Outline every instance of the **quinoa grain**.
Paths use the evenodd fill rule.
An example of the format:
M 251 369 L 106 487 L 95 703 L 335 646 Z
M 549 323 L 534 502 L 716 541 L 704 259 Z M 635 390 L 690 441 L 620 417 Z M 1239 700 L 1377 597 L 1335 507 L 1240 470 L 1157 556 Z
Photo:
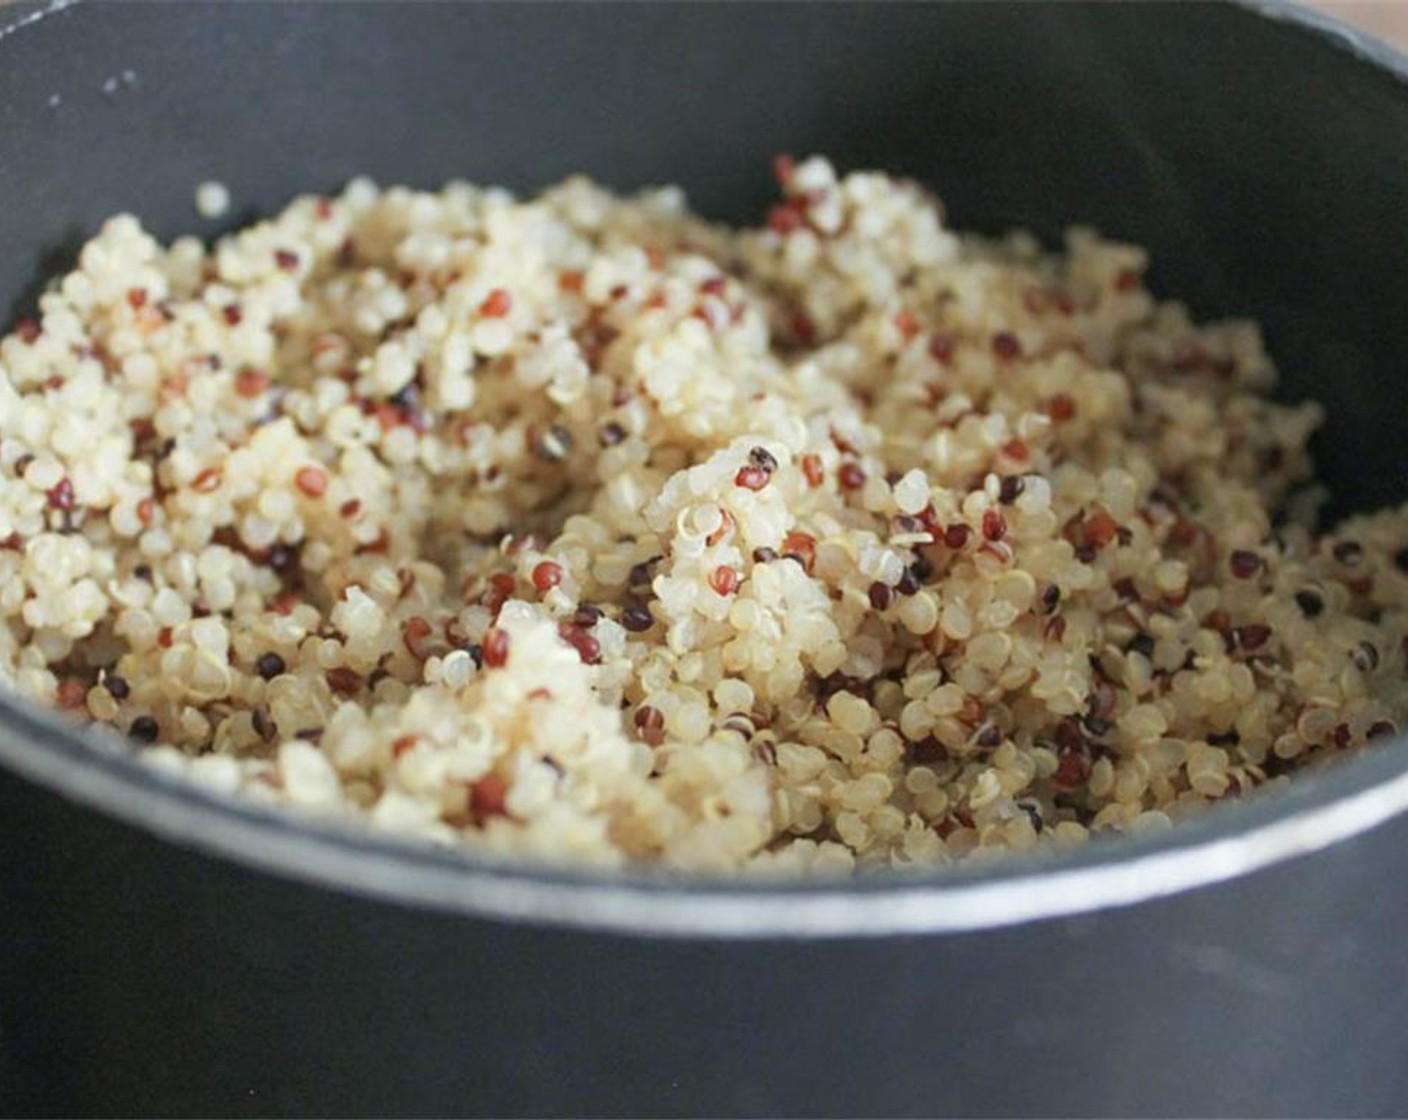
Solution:
M 163 249 L 129 216 L 107 222 L 78 265 L 0 345 L 0 681 L 127 735 L 136 752 L 191 771 L 215 757 L 230 786 L 443 842 L 599 864 L 651 861 L 682 870 L 814 870 L 960 860 L 982 849 L 1072 844 L 1095 832 L 1164 828 L 1214 803 L 1392 734 L 1408 720 L 1408 509 L 1359 516 L 1321 537 L 1285 500 L 1311 473 L 1305 448 L 1319 409 L 1272 402 L 1275 371 L 1250 323 L 1199 324 L 1144 289 L 1145 253 L 1078 230 L 1051 256 L 952 234 L 933 199 L 906 182 L 787 157 L 774 166 L 784 197 L 759 229 L 731 231 L 692 217 L 673 188 L 622 200 L 579 178 L 528 201 L 461 184 L 435 194 L 354 182 L 339 198 L 309 197 L 208 249 Z

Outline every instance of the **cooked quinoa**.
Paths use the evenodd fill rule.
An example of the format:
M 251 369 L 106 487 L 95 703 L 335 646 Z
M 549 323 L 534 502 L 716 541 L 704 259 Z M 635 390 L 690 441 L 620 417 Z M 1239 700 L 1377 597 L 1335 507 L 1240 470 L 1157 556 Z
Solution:
M 1408 509 L 1357 517 L 1317 536 L 1306 446 L 1321 410 L 1267 399 L 1276 375 L 1253 323 L 1193 324 L 1184 308 L 1149 295 L 1143 250 L 1074 229 L 1057 255 L 1020 233 L 994 243 L 951 233 L 938 202 L 913 183 L 813 160 L 777 162 L 782 198 L 760 229 L 731 230 L 691 216 L 677 188 L 619 198 L 579 177 L 527 200 L 457 182 L 434 194 L 355 181 L 338 197 L 307 197 L 208 248 L 189 236 L 163 248 L 130 215 L 113 218 L 0 347 L 0 678 L 13 689 L 125 736 L 149 763 L 213 788 L 449 844 L 571 862 L 800 871 L 928 864 L 992 850 L 1081 843 L 1093 832 L 1157 829 L 1395 732 L 1408 716 Z

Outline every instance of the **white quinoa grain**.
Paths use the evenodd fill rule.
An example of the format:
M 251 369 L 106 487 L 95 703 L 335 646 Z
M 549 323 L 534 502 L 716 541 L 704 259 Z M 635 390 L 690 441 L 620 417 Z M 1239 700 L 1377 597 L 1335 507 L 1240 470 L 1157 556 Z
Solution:
M 204 181 L 195 189 L 194 202 L 198 214 L 209 221 L 223 217 L 229 210 L 231 199 L 228 189 L 223 183 L 216 181 Z

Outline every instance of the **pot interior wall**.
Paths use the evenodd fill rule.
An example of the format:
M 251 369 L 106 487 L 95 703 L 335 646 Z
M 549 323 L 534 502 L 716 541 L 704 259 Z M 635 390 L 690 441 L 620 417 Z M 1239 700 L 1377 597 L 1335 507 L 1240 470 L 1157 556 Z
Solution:
M 298 190 L 335 188 L 356 173 L 429 187 L 453 176 L 528 189 L 583 169 L 621 189 L 663 180 L 684 183 L 696 205 L 717 218 L 755 219 L 770 196 L 769 160 L 777 151 L 830 153 L 847 167 L 875 166 L 916 176 L 939 190 L 956 225 L 992 231 L 1023 224 L 1050 238 L 1075 221 L 1152 247 L 1155 288 L 1185 298 L 1202 315 L 1251 315 L 1264 321 L 1290 397 L 1316 396 L 1330 416 L 1316 450 L 1341 512 L 1408 497 L 1402 441 L 1408 380 L 1401 376 L 1408 324 L 1408 209 L 1398 203 L 1408 175 L 1408 100 L 1398 82 L 1301 29 L 1223 5 L 634 6 L 191 5 L 84 5 L 55 12 L 0 42 L 0 310 L 23 308 L 39 275 L 65 263 L 106 214 L 131 209 L 162 236 L 219 228 L 197 220 L 190 201 L 195 183 L 213 177 L 229 184 L 237 204 L 226 226 L 277 206 Z

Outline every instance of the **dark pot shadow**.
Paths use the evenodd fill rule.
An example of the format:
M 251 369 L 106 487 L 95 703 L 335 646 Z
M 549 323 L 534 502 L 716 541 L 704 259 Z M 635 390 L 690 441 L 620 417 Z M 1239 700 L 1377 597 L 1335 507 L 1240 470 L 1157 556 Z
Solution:
M 34 316 L 37 312 L 39 299 L 54 281 L 63 277 L 75 268 L 82 248 L 92 235 L 75 226 L 67 229 L 57 243 L 37 255 L 33 274 L 9 304 L 0 326 L 7 329 L 21 318 Z

